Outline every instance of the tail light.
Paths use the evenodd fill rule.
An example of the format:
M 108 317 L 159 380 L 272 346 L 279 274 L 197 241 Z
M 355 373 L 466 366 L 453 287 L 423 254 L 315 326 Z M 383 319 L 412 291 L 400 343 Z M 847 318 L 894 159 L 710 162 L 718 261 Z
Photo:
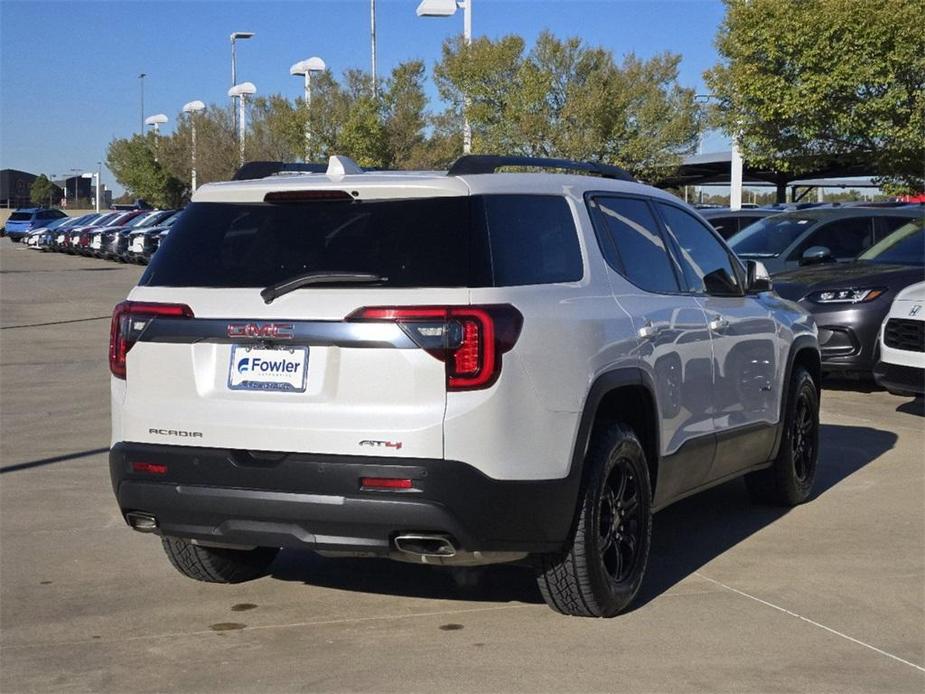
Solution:
M 109 350 L 109 362 L 111 373 L 121 379 L 126 379 L 126 358 L 127 354 L 151 320 L 161 317 L 179 319 L 193 318 L 194 314 L 189 306 L 182 304 L 153 303 L 125 301 L 115 306 L 112 317 Z
M 505 304 L 476 306 L 443 306 L 369 307 L 360 309 L 346 318 L 349 322 L 395 322 L 415 344 L 446 364 L 446 384 L 448 392 L 488 388 L 497 380 L 501 370 L 501 355 L 514 347 L 522 328 L 523 318 L 519 311 L 512 306 Z

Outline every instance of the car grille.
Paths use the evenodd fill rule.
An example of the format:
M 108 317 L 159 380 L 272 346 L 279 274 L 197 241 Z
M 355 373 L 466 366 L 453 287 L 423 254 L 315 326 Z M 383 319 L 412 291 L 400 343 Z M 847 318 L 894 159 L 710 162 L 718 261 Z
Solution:
M 884 332 L 884 344 L 889 347 L 907 351 L 925 352 L 925 321 L 892 318 L 888 320 Z

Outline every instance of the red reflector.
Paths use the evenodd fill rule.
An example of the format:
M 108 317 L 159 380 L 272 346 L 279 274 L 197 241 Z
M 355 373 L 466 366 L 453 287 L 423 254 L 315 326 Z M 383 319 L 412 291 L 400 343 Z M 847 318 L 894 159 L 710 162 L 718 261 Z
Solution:
M 364 477 L 360 479 L 361 488 L 366 489 L 409 489 L 413 488 L 413 483 L 411 479 L 389 478 L 382 478 Z
M 353 201 L 354 198 L 348 192 L 341 190 L 297 190 L 295 191 L 280 191 L 270 192 L 265 195 L 264 201 L 270 203 L 292 203 L 307 202 L 330 201 Z
M 157 474 L 166 474 L 168 469 L 167 465 L 144 462 L 132 462 L 132 471 L 138 473 Z

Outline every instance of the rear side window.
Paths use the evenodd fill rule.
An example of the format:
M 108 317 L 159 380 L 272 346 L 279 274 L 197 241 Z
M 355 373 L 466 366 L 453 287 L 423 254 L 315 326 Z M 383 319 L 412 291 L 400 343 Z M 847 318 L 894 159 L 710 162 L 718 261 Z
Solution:
M 822 246 L 829 249 L 834 258 L 854 258 L 873 245 L 873 217 L 849 217 L 832 221 L 822 225 L 803 241 L 791 255 L 790 260 L 799 259 L 806 250 L 814 246 Z
M 515 195 L 482 196 L 490 244 L 491 262 L 495 286 L 510 286 L 580 281 L 584 273 L 573 215 L 566 200 L 559 196 Z
M 30 221 L 32 218 L 32 213 L 14 212 L 9 217 L 9 221 Z
M 371 202 L 318 202 L 299 204 L 263 204 L 193 203 L 184 211 L 143 276 L 141 285 L 207 287 L 264 287 L 307 272 L 357 272 L 383 276 L 382 285 L 394 287 L 442 287 L 466 285 L 469 274 L 470 199 L 466 196 Z
M 679 288 L 664 241 L 653 213 L 648 203 L 642 199 L 599 196 L 592 200 L 591 209 L 602 250 L 610 265 L 635 285 L 644 290 L 662 293 L 677 293 Z

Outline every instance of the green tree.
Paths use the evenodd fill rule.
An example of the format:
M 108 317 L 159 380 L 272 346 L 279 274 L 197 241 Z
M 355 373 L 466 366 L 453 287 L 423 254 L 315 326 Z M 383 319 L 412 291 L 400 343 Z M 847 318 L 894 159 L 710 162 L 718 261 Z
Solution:
M 385 133 L 388 151 L 388 166 L 398 168 L 417 168 L 426 164 L 427 156 L 425 151 L 427 118 L 426 111 L 428 100 L 424 91 L 425 67 L 422 61 L 416 60 L 400 64 L 393 69 L 385 85 L 382 98 Z
M 495 41 L 480 37 L 469 46 L 457 38 L 445 42 L 441 61 L 433 71 L 440 96 L 451 105 L 445 116 L 460 119 L 464 105 L 473 130 L 473 151 L 600 160 L 620 164 L 643 178 L 658 178 L 680 163 L 681 155 L 694 149 L 701 125 L 693 90 L 678 85 L 679 55 L 665 53 L 644 61 L 629 53 L 619 65 L 608 50 L 587 46 L 578 38 L 561 40 L 544 31 L 527 55 L 522 38 L 510 35 Z
M 165 154 L 170 138 L 161 138 L 165 142 L 158 142 L 154 133 L 149 133 L 145 136 L 137 135 L 127 138 L 113 140 L 107 148 L 107 165 L 119 183 L 135 195 L 158 207 L 175 207 L 180 205 L 188 193 L 188 186 L 179 178 L 171 174 L 156 158 L 155 149 L 165 148 Z
M 30 191 L 30 197 L 32 202 L 37 205 L 44 206 L 51 206 L 56 193 L 57 186 L 42 173 L 33 182 Z
M 715 40 L 723 61 L 705 74 L 707 84 L 720 103 L 712 113 L 716 123 L 729 134 L 737 134 L 746 160 L 790 175 L 845 164 L 867 165 L 895 187 L 921 190 L 925 167 L 925 33 L 922 29 L 925 0 L 806 0 L 802 2 L 780 2 L 776 0 L 726 0 L 726 17 Z

